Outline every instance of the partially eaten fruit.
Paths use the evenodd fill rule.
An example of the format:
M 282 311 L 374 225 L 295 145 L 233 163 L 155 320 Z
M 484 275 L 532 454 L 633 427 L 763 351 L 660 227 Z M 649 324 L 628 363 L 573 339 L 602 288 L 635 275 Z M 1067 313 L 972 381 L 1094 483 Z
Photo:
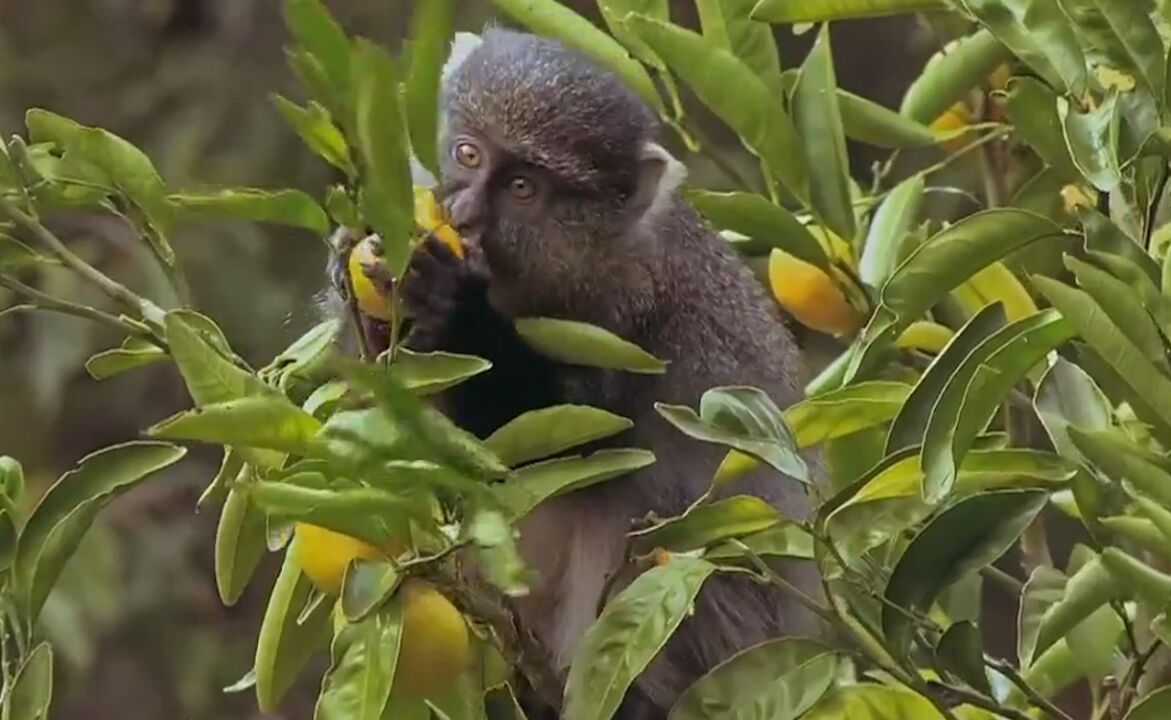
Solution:
M 425 186 L 414 186 L 414 216 L 416 224 L 435 235 L 439 239 L 449 246 L 458 257 L 463 257 L 463 250 L 462 241 L 458 233 L 446 222 L 439 204 L 435 199 L 432 189 Z

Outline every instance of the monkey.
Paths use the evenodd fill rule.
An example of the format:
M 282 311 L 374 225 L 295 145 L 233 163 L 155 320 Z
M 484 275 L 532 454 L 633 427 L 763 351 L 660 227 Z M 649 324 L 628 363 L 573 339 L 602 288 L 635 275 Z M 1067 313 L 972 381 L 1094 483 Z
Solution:
M 413 254 L 400 291 L 413 321 L 403 344 L 414 350 L 473 354 L 491 361 L 491 369 L 437 395 L 437 406 L 458 425 L 482 438 L 525 411 L 563 403 L 593 405 L 633 420 L 631 428 L 587 446 L 586 451 L 616 446 L 645 448 L 656 454 L 656 462 L 632 474 L 549 499 L 520 522 L 519 553 L 538 578 L 529 595 L 514 600 L 517 617 L 548 649 L 554 671 L 562 683 L 583 635 L 594 620 L 609 578 L 619 570 L 632 524 L 652 513 L 663 518 L 681 513 L 706 490 L 727 448 L 690 439 L 656 412 L 655 402 L 696 406 L 703 392 L 717 386 L 749 385 L 762 389 L 782 409 L 800 399 L 800 355 L 782 313 L 750 271 L 683 196 L 686 167 L 661 145 L 659 120 L 648 105 L 614 74 L 554 39 L 492 25 L 448 73 L 442 85 L 440 201 L 467 248 L 462 259 L 436 238 L 427 238 Z M 741 575 L 719 573 L 704 583 L 691 614 L 631 686 L 616 716 L 631 719 L 663 718 L 688 685 L 736 652 L 773 637 L 821 634 L 816 615 L 773 587 Z M 516 334 L 514 319 L 537 316 L 590 322 L 634 343 L 667 362 L 664 374 L 640 374 L 558 363 L 536 353 Z M 811 503 L 798 482 L 762 465 L 735 480 L 722 493 L 751 494 L 766 500 L 791 519 L 807 519 Z M 819 593 L 816 571 L 809 562 L 779 563 L 786 580 L 813 597 Z M 330 264 L 333 285 L 344 288 L 345 262 L 340 253 Z M 389 290 L 394 282 L 369 265 L 366 272 Z M 819 458 L 806 450 L 805 459 L 815 477 L 820 474 Z

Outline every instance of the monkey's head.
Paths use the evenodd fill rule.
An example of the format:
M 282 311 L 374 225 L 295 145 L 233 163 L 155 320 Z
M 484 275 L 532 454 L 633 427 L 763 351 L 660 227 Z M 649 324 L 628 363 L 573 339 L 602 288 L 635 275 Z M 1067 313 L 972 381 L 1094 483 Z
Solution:
M 494 274 L 509 279 L 525 278 L 526 285 L 569 279 L 578 265 L 615 254 L 617 243 L 630 241 L 630 229 L 656 215 L 685 176 L 683 166 L 658 144 L 659 123 L 650 108 L 616 76 L 551 39 L 498 28 L 488 28 L 475 48 L 451 71 L 444 84 L 443 194 L 454 224 L 471 242 L 479 242 Z

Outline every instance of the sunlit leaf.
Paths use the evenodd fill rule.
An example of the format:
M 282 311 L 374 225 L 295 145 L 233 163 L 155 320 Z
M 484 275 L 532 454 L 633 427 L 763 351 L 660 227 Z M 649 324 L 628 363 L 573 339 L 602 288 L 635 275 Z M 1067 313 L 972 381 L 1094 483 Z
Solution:
M 524 341 L 539 353 L 559 362 L 640 373 L 661 374 L 666 371 L 666 364 L 636 345 L 603 328 L 583 322 L 544 317 L 518 318 L 514 323 L 517 331 Z
M 523 516 L 540 503 L 551 497 L 612 479 L 649 465 L 656 460 L 652 452 L 636 449 L 607 449 L 593 453 L 586 457 L 574 456 L 554 459 L 528 465 L 514 472 L 513 476 L 502 483 L 492 486 L 492 490 L 499 501 L 517 517 Z
M 147 435 L 158 438 L 195 441 L 241 447 L 261 448 L 286 453 L 303 455 L 309 452 L 309 444 L 322 425 L 318 420 L 280 395 L 270 394 L 261 396 L 250 396 L 204 405 L 195 409 L 179 413 L 148 428 Z
M 454 31 L 453 23 L 455 6 L 453 0 L 431 0 L 416 5 L 410 23 L 410 64 L 406 79 L 404 100 L 407 114 L 407 124 L 413 150 L 420 163 L 434 175 L 439 175 L 438 144 L 439 89 L 442 69 Z
M 392 374 L 410 390 L 421 396 L 440 392 L 491 369 L 492 365 L 489 361 L 475 356 L 443 352 L 416 352 L 399 346 L 395 351 L 394 361 L 390 366 Z
M 674 552 L 686 552 L 705 547 L 724 540 L 763 531 L 780 523 L 783 518 L 774 507 L 762 499 L 754 496 L 738 495 L 699 506 L 682 515 L 646 529 L 628 534 L 635 540 L 635 546 L 642 555 L 659 547 Z
M 305 228 L 323 236 L 329 229 L 328 219 L 324 211 L 311 196 L 301 191 L 292 189 L 268 190 L 253 188 L 226 188 L 217 190 L 191 191 L 169 195 L 168 202 L 181 209 L 214 215 L 219 215 L 261 222 L 271 222 Z
M 943 0 L 759 0 L 752 12 L 752 19 L 775 23 L 807 23 L 908 13 L 946 9 Z
M 851 434 L 860 430 L 882 424 L 894 418 L 899 412 L 913 388 L 905 383 L 888 381 L 865 381 L 809 398 L 790 406 L 784 412 L 784 416 L 795 437 L 798 447 L 806 447 Z
M 315 153 L 350 176 L 356 175 L 356 170 L 343 134 L 337 127 L 328 111 L 321 104 L 311 101 L 304 109 L 279 95 L 274 95 L 272 99 L 277 109 L 306 145 Z
M 506 466 L 515 467 L 529 461 L 550 456 L 565 450 L 619 433 L 633 426 L 630 420 L 598 408 L 581 405 L 557 405 L 523 413 L 495 431 L 483 442 Z

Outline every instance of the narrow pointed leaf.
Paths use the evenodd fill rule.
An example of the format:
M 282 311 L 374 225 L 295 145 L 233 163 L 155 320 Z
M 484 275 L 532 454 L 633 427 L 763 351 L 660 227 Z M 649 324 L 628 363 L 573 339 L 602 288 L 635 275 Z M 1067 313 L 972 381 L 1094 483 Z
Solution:
M 318 420 L 280 395 L 273 393 L 264 395 L 250 396 L 209 404 L 175 415 L 149 428 L 146 433 L 152 437 L 168 439 L 196 441 L 239 447 L 251 447 L 305 456 L 309 451 L 311 442 L 322 425 Z
M 438 145 L 439 91 L 442 70 L 454 32 L 454 16 L 455 6 L 453 0 L 430 0 L 416 5 L 410 23 L 410 64 L 406 79 L 404 100 L 407 113 L 407 124 L 414 155 L 423 166 L 435 176 L 439 176 Z
M 855 384 L 806 399 L 791 406 L 784 411 L 785 420 L 794 433 L 798 447 L 807 447 L 885 423 L 897 415 L 912 390 L 911 386 L 901 382 L 881 381 L 868 381 Z
M 758 0 L 697 0 L 696 5 L 704 38 L 716 45 L 737 55 L 775 92 L 780 93 L 782 89 L 781 69 L 777 48 L 771 29 L 768 25 L 752 20 L 749 16 Z
M 548 498 L 612 479 L 647 466 L 654 462 L 654 455 L 648 451 L 636 449 L 609 449 L 596 452 L 586 457 L 574 456 L 549 460 L 528 465 L 514 472 L 513 476 L 492 488 L 498 500 L 518 519 Z
M 312 197 L 302 191 L 290 189 L 272 190 L 253 188 L 226 188 L 217 190 L 189 191 L 168 196 L 168 201 L 180 209 L 212 215 L 240 218 L 260 222 L 270 222 L 305 228 L 322 236 L 329 231 L 329 222 L 325 212 Z
M 821 244 L 792 213 L 762 196 L 745 192 L 720 192 L 704 190 L 690 192 L 689 197 L 695 206 L 716 228 L 731 230 L 751 238 L 769 247 L 778 248 L 824 270 L 828 270 L 829 260 Z
M 918 123 L 929 124 L 958 102 L 962 101 L 972 89 L 978 86 L 1000 65 L 1012 59 L 1012 53 L 995 35 L 984 27 L 964 37 L 929 59 L 922 73 L 912 81 L 903 98 L 899 110 L 900 114 Z
M 518 318 L 514 323 L 517 331 L 525 342 L 538 352 L 558 362 L 640 373 L 659 374 L 665 372 L 666 364 L 636 345 L 600 327 L 582 322 L 542 317 Z
M 752 13 L 753 19 L 774 23 L 807 23 L 911 13 L 925 11 L 941 10 L 947 8 L 942 0 L 759 0 Z
M 635 546 L 640 554 L 660 548 L 674 552 L 687 552 L 708 546 L 727 539 L 764 531 L 780 523 L 783 518 L 772 505 L 755 496 L 738 495 L 696 507 L 686 514 L 629 535 L 635 539 Z
M 485 445 L 506 465 L 514 467 L 533 460 L 547 457 L 571 448 L 616 434 L 633 426 L 630 420 L 598 408 L 580 405 L 558 405 L 524 413 L 495 431 L 485 441 Z

